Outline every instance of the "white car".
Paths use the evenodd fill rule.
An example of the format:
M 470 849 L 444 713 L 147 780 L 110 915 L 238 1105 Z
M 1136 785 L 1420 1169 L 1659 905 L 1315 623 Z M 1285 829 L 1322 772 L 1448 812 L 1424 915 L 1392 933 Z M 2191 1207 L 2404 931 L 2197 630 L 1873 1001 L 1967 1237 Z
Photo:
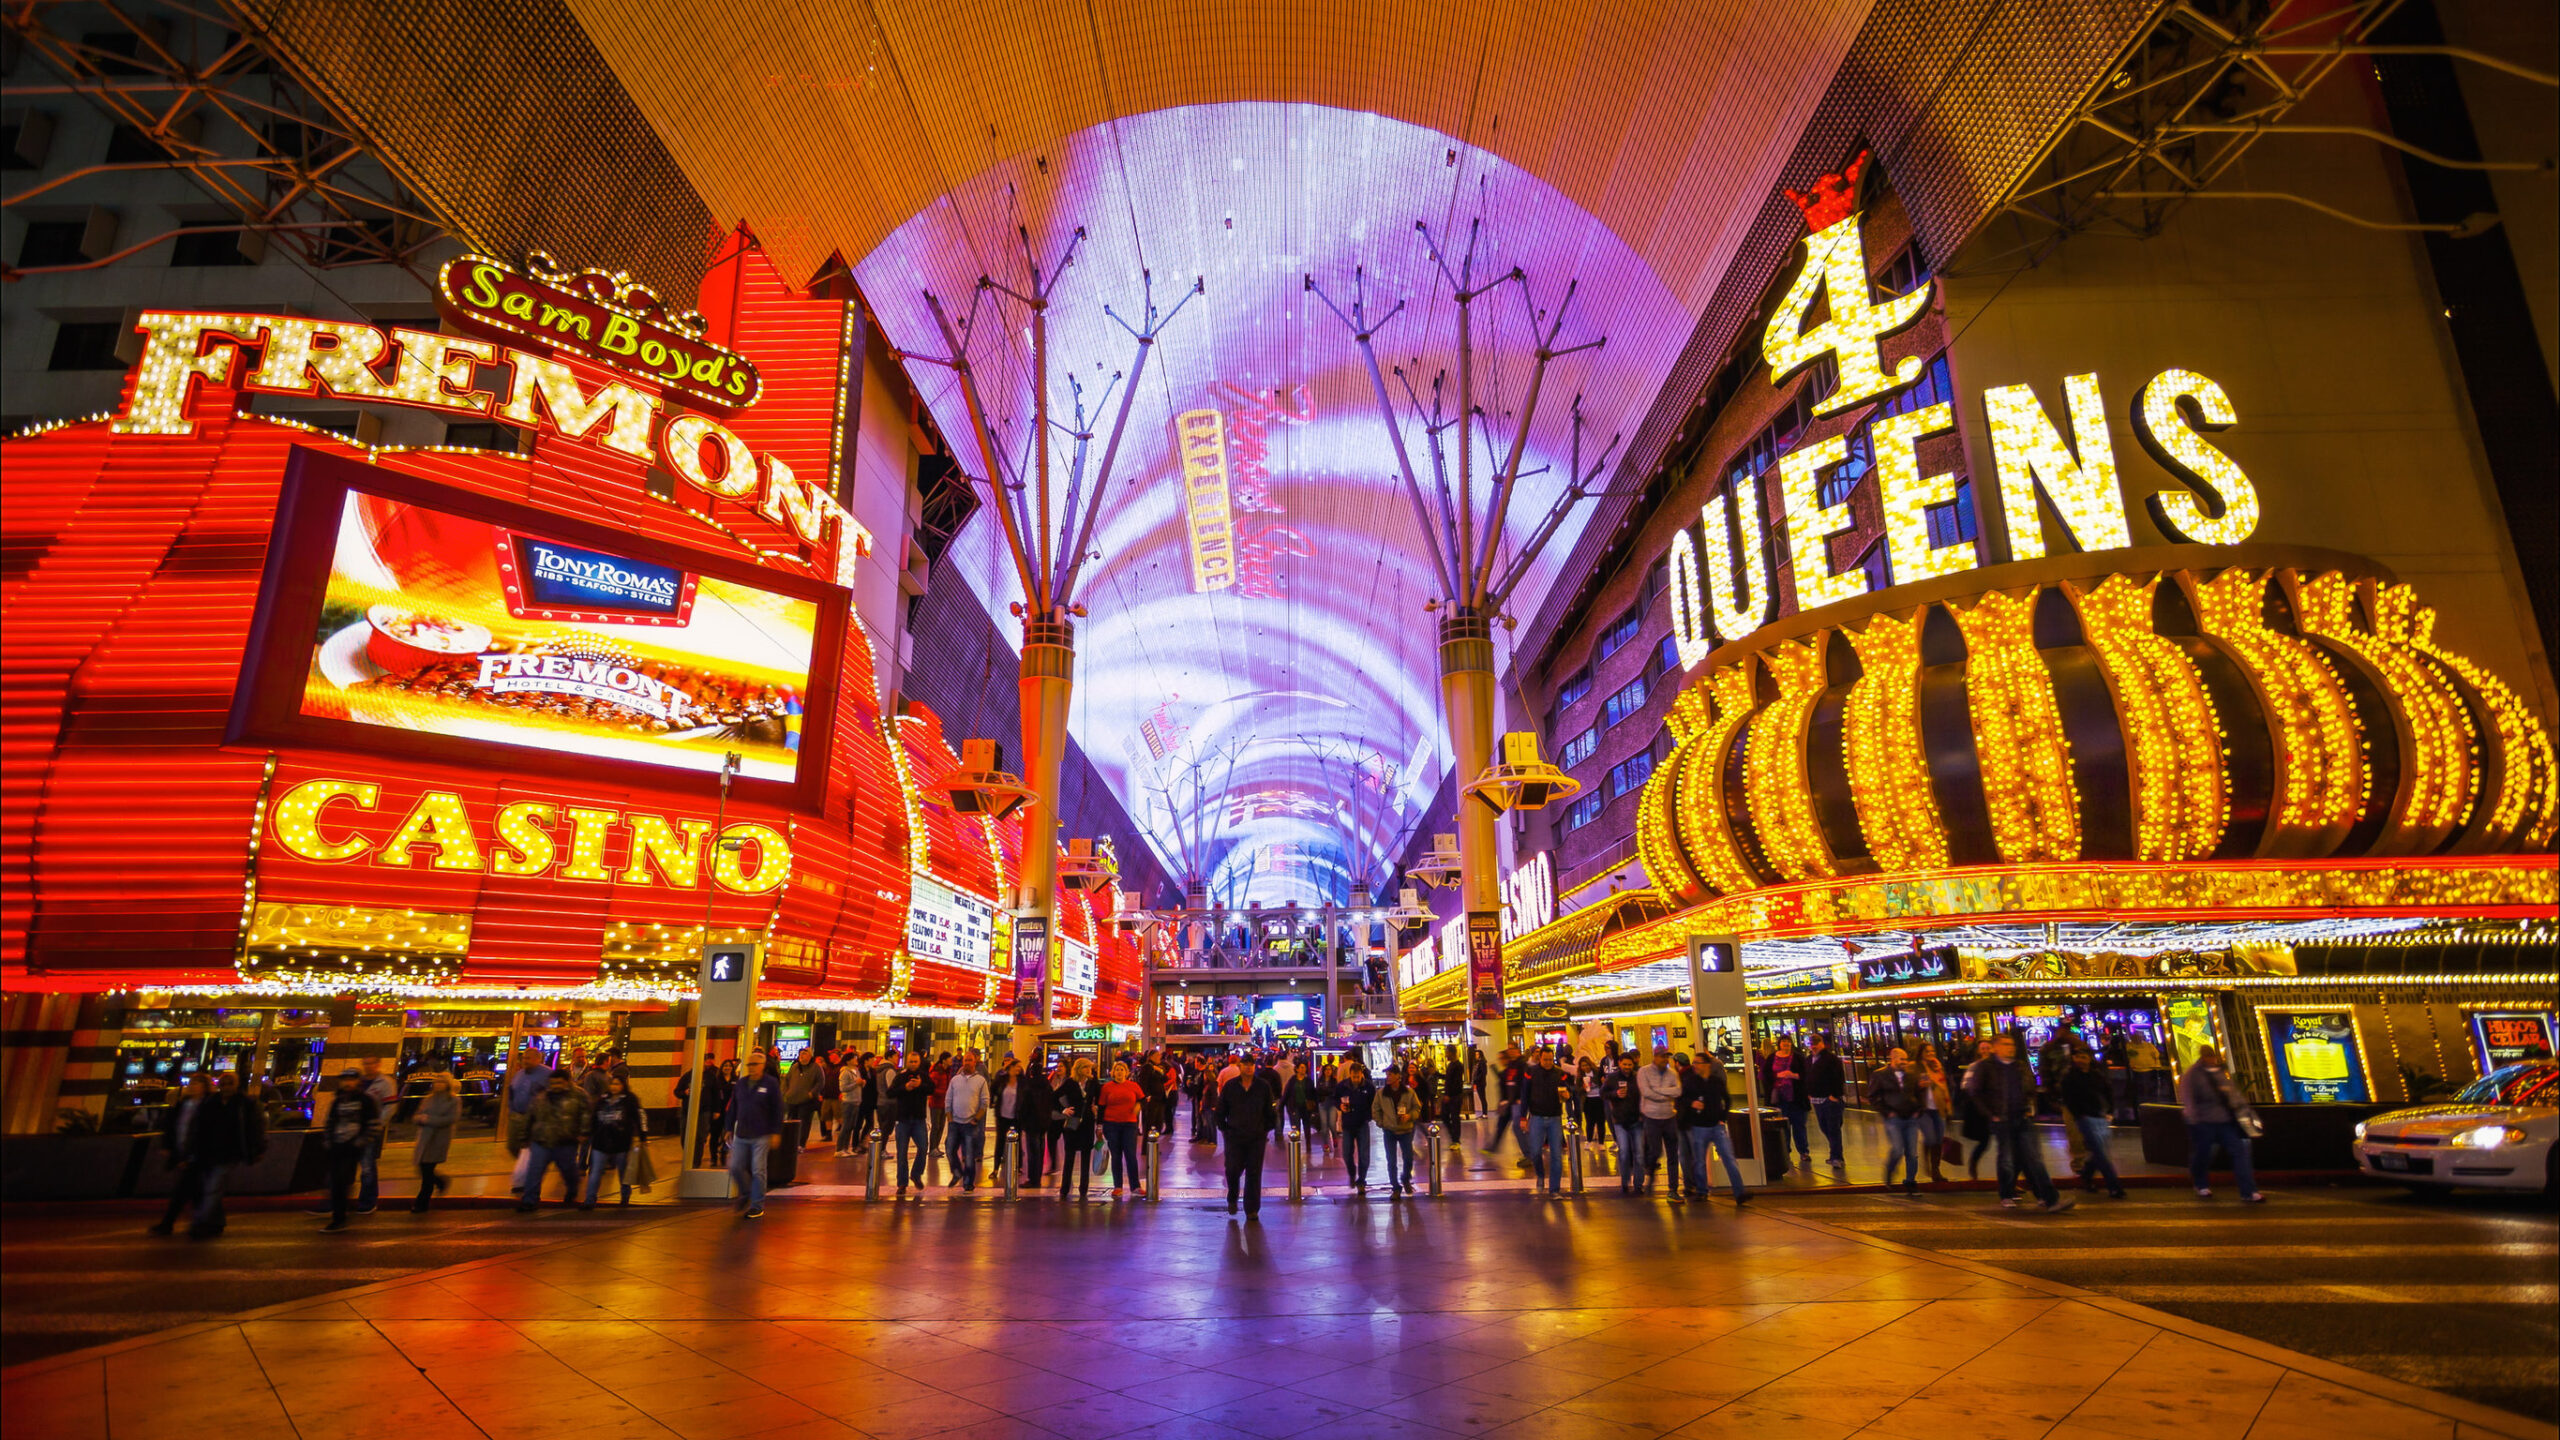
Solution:
M 2387 1112 L 2357 1125 L 2354 1151 L 2360 1169 L 2368 1175 L 2421 1188 L 2476 1188 L 2560 1193 L 2560 1075 L 2560 1061 L 2536 1060 L 2501 1067 L 2464 1088 L 2451 1102 Z

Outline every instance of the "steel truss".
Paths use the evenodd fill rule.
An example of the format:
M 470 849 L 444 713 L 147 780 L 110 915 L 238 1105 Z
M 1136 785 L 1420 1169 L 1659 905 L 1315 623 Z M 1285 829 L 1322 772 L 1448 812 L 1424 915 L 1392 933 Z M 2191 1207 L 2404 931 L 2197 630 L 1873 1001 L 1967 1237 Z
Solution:
M 2458 223 L 2423 224 L 2358 215 L 2290 190 L 2235 186 L 2241 162 L 2269 137 L 2350 137 L 2385 145 L 2434 165 L 2477 170 L 2548 170 L 2551 159 L 2492 161 L 2434 154 L 2369 126 L 2290 122 L 2291 114 L 2350 59 L 2389 54 L 2435 53 L 2552 86 L 2556 79 L 2503 59 L 2453 47 L 2381 45 L 2371 40 L 2402 0 L 2176 0 L 2160 7 L 2108 76 L 2057 131 L 2047 151 L 1997 213 L 2017 225 L 2018 242 L 1968 268 L 1993 272 L 2036 261 L 2063 239 L 2082 232 L 2145 239 L 2160 232 L 2180 207 L 2195 200 L 2253 200 L 2295 204 L 2368 229 L 2471 234 L 2497 222 L 2494 215 L 2471 216 Z
M 424 280 L 423 253 L 445 235 L 445 227 L 392 180 L 364 143 L 282 71 L 243 18 L 229 8 L 200 8 L 166 0 L 145 8 L 115 3 L 61 4 L 48 0 L 26 0 L 0 7 L 0 26 L 53 73 L 50 80 L 5 87 L 12 106 L 43 97 L 77 96 L 151 140 L 168 158 L 92 165 L 74 170 L 1 199 L 10 208 L 35 201 L 75 182 L 104 174 L 181 171 L 239 222 L 180 226 L 81 262 L 24 269 L 0 268 L 4 277 L 99 268 L 184 234 L 229 233 L 268 235 L 313 270 L 392 264 Z M 83 29 L 65 34 L 54 22 L 75 14 Z

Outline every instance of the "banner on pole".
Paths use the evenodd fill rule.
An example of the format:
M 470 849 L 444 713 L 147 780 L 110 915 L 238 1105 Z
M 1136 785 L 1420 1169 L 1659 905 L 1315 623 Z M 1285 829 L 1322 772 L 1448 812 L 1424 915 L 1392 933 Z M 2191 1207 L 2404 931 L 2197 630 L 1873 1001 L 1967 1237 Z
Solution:
M 1502 961 L 1502 915 L 1499 910 L 1469 911 L 1467 918 L 1467 941 L 1471 1020 L 1499 1021 L 1505 1013 Z
M 1013 966 L 1017 987 L 1013 1024 L 1026 1026 L 1044 1025 L 1047 1019 L 1045 1000 L 1049 974 L 1050 922 L 1046 916 L 1022 916 L 1015 919 L 1013 927 Z

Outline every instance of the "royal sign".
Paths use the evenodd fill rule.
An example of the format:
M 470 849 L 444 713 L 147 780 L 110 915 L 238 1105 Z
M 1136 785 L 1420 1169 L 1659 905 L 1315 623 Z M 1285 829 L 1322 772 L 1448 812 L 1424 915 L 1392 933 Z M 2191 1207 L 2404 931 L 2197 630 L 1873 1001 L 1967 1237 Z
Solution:
M 741 355 L 705 339 L 700 315 L 668 313 L 654 292 L 621 274 L 597 270 L 565 271 L 540 252 L 533 252 L 523 270 L 475 253 L 447 261 L 438 275 L 438 308 L 449 320 L 472 333 L 502 339 L 519 336 L 638 376 L 703 406 L 727 413 L 755 404 L 762 386 L 754 366 Z
M 1856 200 L 1869 160 L 1863 153 L 1841 172 L 1791 195 L 1808 228 L 1804 263 L 1774 307 L 1761 341 L 1773 386 L 1820 359 L 1831 361 L 1838 387 L 1810 408 L 1816 419 L 1876 409 L 1869 431 L 1889 587 L 2049 553 L 2044 511 L 2048 506 L 2074 548 L 2091 553 L 2134 544 L 2098 376 L 2075 374 L 2063 380 L 2064 415 L 2058 422 L 2027 384 L 1994 387 L 1980 395 L 1996 472 L 1992 501 L 2006 524 L 2008 555 L 1989 555 L 1990 542 L 1933 532 L 1930 514 L 1958 504 L 1959 477 L 1953 472 L 1923 473 L 1920 442 L 1955 430 L 1952 399 L 1894 409 L 1891 400 L 1923 379 L 1926 362 L 1907 355 L 1889 372 L 1882 363 L 1880 342 L 1915 323 L 1928 307 L 1929 284 L 1880 301 L 1873 298 Z M 1666 554 L 1674 633 L 1683 668 L 1695 668 L 1715 647 L 1748 637 L 1779 611 L 1779 586 L 1770 562 L 1783 548 L 1796 611 L 1849 601 L 1875 588 L 1865 565 L 1836 566 L 1831 541 L 1859 524 L 1846 497 L 1827 504 L 1827 476 L 1853 459 L 1852 432 L 1801 444 L 1777 458 L 1774 477 L 1755 475 L 1730 483 L 1701 507 L 1700 532 L 1678 531 Z M 2219 383 L 2191 370 L 2171 368 L 2148 380 L 2130 406 L 2135 438 L 2177 485 L 2147 496 L 2145 506 L 2160 531 L 2183 544 L 2237 545 L 2250 537 L 2261 515 L 2250 478 L 2206 438 L 2237 423 L 2236 409 Z M 1773 477 L 1781 513 L 1768 513 L 1764 495 Z

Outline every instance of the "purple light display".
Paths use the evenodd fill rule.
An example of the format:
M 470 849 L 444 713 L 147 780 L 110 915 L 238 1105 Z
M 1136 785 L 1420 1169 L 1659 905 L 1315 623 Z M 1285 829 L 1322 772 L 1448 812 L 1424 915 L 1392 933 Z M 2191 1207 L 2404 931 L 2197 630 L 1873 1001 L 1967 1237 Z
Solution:
M 1050 311 L 1053 419 L 1073 427 L 1074 383 L 1082 386 L 1098 453 L 1110 420 L 1101 393 L 1135 348 L 1102 307 L 1136 318 L 1144 269 L 1167 306 L 1199 275 L 1207 288 L 1164 334 L 1140 389 L 1084 578 L 1072 731 L 1169 860 L 1193 759 L 1233 753 L 1204 776 L 1226 784 L 1208 810 L 1217 853 L 1295 846 L 1370 874 L 1447 773 L 1430 600 L 1439 588 L 1356 347 L 1343 326 L 1302 287 L 1309 273 L 1339 299 L 1363 268 L 1374 316 L 1401 299 L 1405 312 L 1377 332 L 1381 363 L 1403 368 L 1427 405 L 1435 374 L 1455 393 L 1455 309 L 1414 228 L 1418 220 L 1459 250 L 1479 218 L 1478 276 L 1521 267 L 1528 280 L 1476 304 L 1476 458 L 1477 514 L 1527 386 L 1532 308 L 1548 310 L 1578 281 L 1564 343 L 1606 335 L 1608 344 L 1551 366 L 1506 528 L 1508 543 L 1523 541 L 1564 485 L 1572 397 L 1583 396 L 1587 459 L 1615 433 L 1635 430 L 1695 316 L 1616 235 L 1532 174 L 1438 133 L 1370 114 L 1303 105 L 1237 103 L 1150 112 L 1081 134 L 1045 154 L 998 162 L 904 224 L 855 268 L 885 333 L 904 350 L 941 353 L 925 292 L 964 312 L 980 273 L 1026 290 L 1018 225 L 1046 265 L 1078 225 L 1088 236 Z M 1030 474 L 1032 377 L 1025 313 L 989 298 L 971 345 L 996 437 L 1020 475 Z M 982 507 L 949 556 L 997 616 L 1021 596 L 993 515 Z M 1301 901 L 1342 882 L 1336 866 L 1256 866 L 1231 900 Z M 982 469 L 956 382 L 936 366 L 909 367 L 970 472 Z M 1533 614 L 1592 507 L 1588 501 L 1558 532 L 1510 608 Z M 1206 456 L 1212 438 L 1223 485 L 1185 484 L 1184 455 Z M 1063 512 L 1071 436 L 1053 434 L 1052 506 Z M 1344 791 L 1355 783 L 1385 791 L 1352 835 Z M 1435 483 L 1421 423 L 1406 416 L 1405 438 L 1424 486 Z

